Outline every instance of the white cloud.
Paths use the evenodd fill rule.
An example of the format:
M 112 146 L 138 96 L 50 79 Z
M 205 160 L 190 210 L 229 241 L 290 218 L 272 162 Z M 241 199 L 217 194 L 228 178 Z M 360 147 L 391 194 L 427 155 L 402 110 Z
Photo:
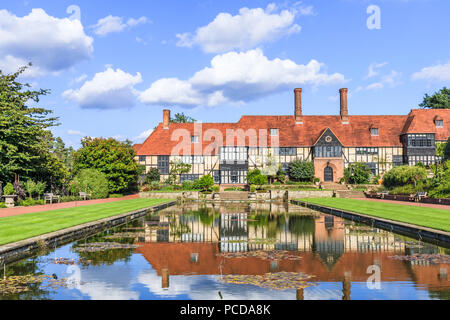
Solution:
M 16 71 L 18 67 L 25 65 L 29 62 L 33 62 L 33 67 L 28 70 L 25 75 L 30 77 L 34 77 L 57 72 L 71 67 L 84 60 L 90 59 L 93 51 L 93 39 L 85 34 L 83 26 L 79 20 L 71 20 L 68 18 L 57 18 L 50 16 L 42 9 L 34 9 L 26 16 L 22 17 L 18 17 L 6 10 L 0 10 L 0 68 L 7 73 Z
M 123 17 L 119 17 L 110 15 L 98 20 L 97 24 L 90 27 L 94 29 L 94 33 L 100 36 L 104 36 L 110 33 L 117 33 L 122 31 L 128 27 L 131 28 L 148 22 L 148 19 L 145 17 L 141 17 L 137 19 L 129 18 L 125 24 Z
M 63 93 L 63 98 L 76 101 L 81 108 L 92 109 L 110 109 L 129 108 L 134 106 L 137 94 L 137 92 L 134 88 L 135 85 L 143 81 L 140 73 L 138 73 L 134 76 L 119 69 L 108 68 L 103 72 L 97 73 L 93 79 L 85 82 L 79 90 L 68 90 Z
M 266 9 L 258 8 L 253 9 L 245 8 L 240 9 L 238 15 L 233 16 L 228 13 L 221 13 L 210 23 L 206 26 L 201 27 L 196 30 L 195 34 L 187 33 L 177 34 L 178 41 L 177 45 L 183 47 L 191 47 L 198 44 L 205 52 L 212 53 L 216 53 L 225 52 L 234 49 L 248 49 L 253 48 L 263 43 L 275 40 L 287 35 L 300 32 L 302 27 L 294 23 L 297 14 L 299 14 L 296 9 L 286 10 L 276 13 L 277 7 L 273 4 L 269 4 Z M 307 14 L 310 9 L 304 9 Z
M 153 129 L 150 129 L 143 132 L 137 136 L 132 139 L 133 141 L 137 143 L 141 142 L 149 137 L 153 131 Z
M 375 90 L 384 88 L 387 85 L 391 87 L 394 87 L 400 84 L 401 73 L 398 72 L 394 70 L 392 70 L 389 74 L 381 77 L 380 81 L 371 84 L 367 86 L 366 85 L 366 90 Z
M 449 62 L 445 64 L 440 64 L 433 66 L 423 68 L 420 72 L 417 72 L 412 75 L 412 79 L 415 80 L 420 80 L 443 81 L 450 81 L 450 62 Z
M 188 80 L 182 80 L 175 78 L 166 78 L 155 81 L 150 88 L 143 92 L 140 97 L 141 102 L 148 104 L 174 104 L 190 107 L 199 105 L 214 106 L 226 102 L 245 102 L 301 85 L 310 85 L 315 86 L 338 83 L 342 83 L 346 81 L 343 75 L 338 73 L 328 74 L 322 71 L 323 64 L 313 59 L 306 65 L 297 64 L 289 59 L 282 60 L 277 58 L 270 61 L 259 48 L 241 53 L 232 52 L 215 56 L 211 62 L 211 66 L 201 70 Z
M 67 134 L 72 135 L 81 136 L 85 136 L 85 134 L 83 132 L 75 130 L 69 129 L 67 132 Z
M 379 71 L 375 70 L 381 68 L 389 63 L 385 62 L 381 63 L 375 63 L 377 62 L 373 63 L 369 66 L 369 71 L 367 76 L 365 77 L 367 78 L 371 78 L 376 76 L 379 75 Z

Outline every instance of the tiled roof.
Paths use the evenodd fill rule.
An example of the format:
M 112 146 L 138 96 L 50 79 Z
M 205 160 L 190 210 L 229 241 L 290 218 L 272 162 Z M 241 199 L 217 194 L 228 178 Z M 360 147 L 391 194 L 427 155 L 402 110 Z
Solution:
M 303 116 L 303 124 L 296 124 L 294 116 L 243 116 L 238 123 L 211 123 L 195 124 L 189 123 L 185 124 L 171 123 L 168 129 L 163 129 L 162 123 L 158 126 L 138 150 L 137 155 L 203 154 L 201 153 L 214 154 L 218 152 L 211 144 L 216 140 L 216 145 L 255 146 L 273 146 L 269 133 L 269 129 L 279 129 L 279 147 L 312 147 L 327 127 L 332 131 L 345 147 L 401 147 L 400 136 L 405 133 L 436 133 L 436 140 L 446 140 L 450 134 L 450 110 L 412 110 L 410 114 L 405 116 L 349 116 L 349 124 L 342 124 L 340 116 Z M 237 138 L 226 141 L 227 130 L 233 130 L 237 132 L 238 128 L 242 130 L 241 137 L 245 137 L 245 142 L 239 142 Z M 434 118 L 438 115 L 444 119 L 444 128 L 436 128 Z M 379 128 L 379 136 L 371 136 L 370 128 Z M 199 136 L 200 144 L 191 144 L 191 136 Z M 255 132 L 255 140 L 251 139 L 244 133 Z M 260 142 L 260 130 L 264 133 L 263 138 Z M 265 135 L 267 139 L 267 145 L 264 141 Z M 213 151 L 208 153 L 208 148 Z
M 138 151 L 143 144 L 134 144 L 133 147 L 133 151 L 134 149 L 135 153 L 138 153 Z
M 450 135 L 450 109 L 413 109 L 409 115 L 404 127 L 402 133 L 436 133 L 436 140 L 447 140 Z M 444 128 L 437 128 L 434 120 L 444 120 Z

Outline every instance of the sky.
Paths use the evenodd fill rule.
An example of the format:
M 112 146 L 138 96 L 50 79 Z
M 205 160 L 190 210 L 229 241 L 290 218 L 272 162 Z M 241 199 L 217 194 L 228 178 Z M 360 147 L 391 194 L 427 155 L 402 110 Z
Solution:
M 426 93 L 432 94 L 444 86 L 450 86 L 450 18 L 450 2 L 446 0 L 370 0 L 249 1 L 179 0 L 154 1 L 148 0 L 108 1 L 1 0 L 0 5 L 0 71 L 10 73 L 29 62 L 34 64 L 21 76 L 21 81 L 28 82 L 35 88 L 51 89 L 51 93 L 39 101 L 39 106 L 52 110 L 59 119 L 60 125 L 52 129 L 53 135 L 62 137 L 66 144 L 78 148 L 82 137 L 112 137 L 122 140 L 129 139 L 136 143 L 142 142 L 162 119 L 162 109 L 169 109 L 174 113 L 182 112 L 202 122 L 237 122 L 242 115 L 292 115 L 294 111 L 294 88 L 303 88 L 303 113 L 307 115 L 339 114 L 339 88 L 349 88 L 349 113 L 355 115 L 382 114 L 405 115 L 418 106 Z

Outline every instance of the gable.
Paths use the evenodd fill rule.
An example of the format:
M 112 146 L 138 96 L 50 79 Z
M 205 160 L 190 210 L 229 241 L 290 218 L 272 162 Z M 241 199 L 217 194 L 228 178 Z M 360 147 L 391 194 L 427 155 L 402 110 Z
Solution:
M 337 137 L 332 131 L 330 128 L 328 128 L 324 130 L 324 131 L 318 139 L 314 145 L 315 146 L 342 146 L 342 144 Z

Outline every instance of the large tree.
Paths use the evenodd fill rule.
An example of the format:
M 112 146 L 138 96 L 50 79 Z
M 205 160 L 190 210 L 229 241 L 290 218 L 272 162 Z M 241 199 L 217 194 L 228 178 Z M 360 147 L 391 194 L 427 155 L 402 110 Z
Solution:
M 57 125 L 58 118 L 48 116 L 53 112 L 43 108 L 28 105 L 31 103 L 36 106 L 40 101 L 40 97 L 48 94 L 50 90 L 30 90 L 31 86 L 27 83 L 21 83 L 18 79 L 28 66 L 20 68 L 17 72 L 10 74 L 3 74 L 0 69 L 0 181 L 6 182 L 12 181 L 17 174 L 23 182 L 28 179 L 47 181 L 50 187 L 56 187 L 63 179 L 66 172 L 64 165 L 51 153 L 48 143 L 52 136 L 48 128 Z
M 173 123 L 195 123 L 197 120 L 189 116 L 187 116 L 183 113 L 176 113 L 173 119 L 172 117 L 170 121 Z
M 105 174 L 108 180 L 110 193 L 118 193 L 130 191 L 136 187 L 138 176 L 141 170 L 140 166 L 134 161 L 135 153 L 132 147 L 127 143 L 118 141 L 112 138 L 107 139 L 101 138 L 92 138 L 88 137 L 81 140 L 82 148 L 75 152 L 74 157 L 74 172 L 77 173 L 83 169 L 96 169 Z
M 430 96 L 427 94 L 425 94 L 423 101 L 419 106 L 419 107 L 427 109 L 450 109 L 450 89 L 449 89 L 445 87 L 442 89 Z

